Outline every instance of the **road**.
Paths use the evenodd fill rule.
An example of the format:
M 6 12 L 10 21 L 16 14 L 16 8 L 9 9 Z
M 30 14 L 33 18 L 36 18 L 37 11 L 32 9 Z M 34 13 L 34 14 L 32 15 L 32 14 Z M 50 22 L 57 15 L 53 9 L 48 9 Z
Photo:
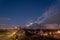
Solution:
M 0 36 L 0 40 L 3 40 L 12 36 L 15 34 L 16 34 L 17 31 L 14 32 L 10 34 L 6 34 L 2 36 Z

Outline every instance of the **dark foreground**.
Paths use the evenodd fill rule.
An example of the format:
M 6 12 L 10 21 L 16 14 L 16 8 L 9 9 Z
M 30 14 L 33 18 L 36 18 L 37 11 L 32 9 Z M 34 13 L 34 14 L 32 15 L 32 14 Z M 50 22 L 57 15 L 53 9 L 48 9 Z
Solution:
M 47 34 L 48 32 L 48 35 L 43 35 L 42 31 L 40 34 L 39 31 L 34 30 L 36 31 L 31 30 L 33 31 L 29 30 L 28 31 L 24 30 L 26 32 L 24 33 L 20 32 L 20 30 L 19 30 L 16 37 L 16 40 L 60 40 L 60 35 L 59 37 L 60 33 L 59 36 L 57 33 L 57 35 L 52 34 L 55 33 L 55 31 L 50 32 L 53 33 L 51 34 L 50 35 L 48 30 Z M 44 29 L 44 31 L 45 31 L 45 30 Z M 41 36 L 41 34 L 42 34 L 42 35 Z M 20 35 L 20 36 L 19 37 L 19 35 Z
M 60 39 L 53 38 L 51 37 L 47 37 L 42 36 L 38 37 L 28 37 L 20 38 L 19 36 L 18 40 L 60 40 Z

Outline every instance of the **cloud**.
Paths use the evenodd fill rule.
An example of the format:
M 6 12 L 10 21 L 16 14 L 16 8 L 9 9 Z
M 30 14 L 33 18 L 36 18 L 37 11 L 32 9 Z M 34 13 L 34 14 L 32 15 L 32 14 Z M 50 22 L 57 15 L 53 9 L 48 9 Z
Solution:
M 37 22 L 38 23 L 40 24 L 45 22 L 46 20 L 50 18 L 50 20 L 51 20 L 52 17 L 58 14 L 60 14 L 60 0 L 57 0 L 57 1 L 54 5 L 50 6 L 48 10 L 43 13 L 42 16 L 38 17 Z M 56 22 L 57 21 L 56 18 L 58 17 L 55 17 Z M 50 22 L 51 22 L 51 21 L 50 21 Z
M 11 20 L 11 18 L 7 18 L 3 17 L 5 18 L 1 17 L 0 20 Z
M 60 4 L 60 0 L 56 0 L 58 1 L 53 5 L 49 7 L 49 9 L 44 12 L 41 16 L 37 18 L 37 21 L 36 21 L 30 26 L 27 28 L 39 28 L 42 29 L 40 28 L 45 29 L 59 29 L 60 28 L 60 24 L 58 26 L 58 23 L 60 23 Z M 45 21 L 46 24 L 44 24 Z

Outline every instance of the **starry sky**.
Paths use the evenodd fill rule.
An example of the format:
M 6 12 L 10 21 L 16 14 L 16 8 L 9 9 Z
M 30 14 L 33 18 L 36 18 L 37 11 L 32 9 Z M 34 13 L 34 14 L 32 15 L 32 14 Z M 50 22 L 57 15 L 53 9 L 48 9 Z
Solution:
M 27 22 L 33 20 L 31 21 L 36 21 L 38 17 L 42 15 L 45 11 L 49 9 L 49 7 L 55 4 L 56 2 L 56 0 L 0 0 L 0 24 L 17 24 L 21 25 Z

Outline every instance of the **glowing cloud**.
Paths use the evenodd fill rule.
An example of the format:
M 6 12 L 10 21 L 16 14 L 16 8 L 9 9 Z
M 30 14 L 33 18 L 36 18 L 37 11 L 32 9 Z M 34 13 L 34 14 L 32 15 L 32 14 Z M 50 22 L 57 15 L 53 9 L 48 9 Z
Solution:
M 28 27 L 32 25 L 34 23 L 30 23 L 26 25 Z

